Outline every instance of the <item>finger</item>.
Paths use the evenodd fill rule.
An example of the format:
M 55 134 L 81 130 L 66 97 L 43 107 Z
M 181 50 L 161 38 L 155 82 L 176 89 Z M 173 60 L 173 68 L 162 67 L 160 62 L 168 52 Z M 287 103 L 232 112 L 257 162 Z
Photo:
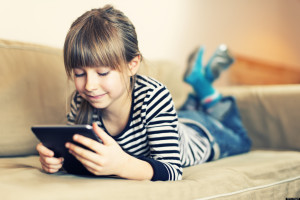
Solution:
M 72 143 L 68 142 L 67 144 L 66 142 L 66 148 L 68 148 L 70 153 L 74 153 L 81 156 L 82 157 L 91 160 L 95 159 L 95 155 L 99 155 L 97 153 L 97 148 L 86 149 Z M 93 145 L 89 145 L 90 142 L 94 143 L 92 142 L 94 141 L 83 142 L 81 143 L 81 139 L 79 138 L 77 142 L 82 144 L 89 148 Z M 89 140 L 93 140 L 88 138 L 87 138 L 83 136 L 78 136 L 83 138 L 83 140 L 87 139 Z M 103 145 L 99 143 L 98 143 L 98 145 Z M 96 149 L 93 151 L 91 150 Z
M 95 168 L 98 168 L 95 166 L 100 166 L 100 163 L 98 162 L 94 162 L 100 158 L 92 159 L 89 158 L 91 157 L 86 157 L 81 154 L 79 154 L 73 151 L 70 151 L 71 154 L 75 157 L 76 157 L 76 159 L 80 161 L 83 165 Z
M 47 162 L 41 158 L 40 159 L 40 160 L 42 167 L 46 172 L 53 173 L 57 172 L 58 170 L 62 168 L 63 164 L 62 162 L 61 162 L 57 164 L 51 164 L 48 162 Z
M 93 174 L 98 176 L 101 175 L 107 175 L 101 171 L 103 171 L 102 168 L 97 169 L 87 166 L 84 167 Z
M 62 164 L 54 165 L 49 165 L 46 163 L 41 162 L 42 167 L 45 169 L 58 169 L 62 168 Z
M 42 157 L 41 155 L 40 160 L 41 162 L 47 165 L 61 165 L 63 162 L 63 158 L 47 157 Z
M 63 164 L 62 163 L 58 164 L 50 164 L 41 160 L 40 159 L 42 167 L 45 171 L 53 173 L 57 171 L 63 167 Z
M 73 136 L 73 140 L 76 142 L 85 146 L 91 150 L 97 153 L 101 153 L 101 152 L 103 149 L 103 144 L 100 143 L 94 140 L 78 134 L 76 134 Z M 66 146 L 67 148 L 70 148 L 74 151 L 83 151 L 87 151 L 87 150 L 80 147 L 71 143 L 68 144 L 70 144 L 69 147 L 68 147 L 67 143 Z M 76 152 L 78 153 L 80 152 Z
M 39 153 L 40 155 L 45 156 L 52 157 L 54 156 L 54 152 L 46 147 L 41 143 L 39 143 L 36 147 L 36 149 Z
M 44 165 L 42 163 L 42 168 L 45 172 L 50 173 L 54 173 L 60 170 L 61 167 L 57 166 L 59 167 L 54 166 L 56 167 Z
M 102 168 L 101 161 L 101 157 L 98 155 L 94 153 L 92 153 L 96 156 L 86 157 L 81 154 L 79 154 L 71 150 L 70 149 L 70 153 L 85 166 L 88 170 L 94 174 L 99 175 L 101 174 Z
M 98 136 L 102 141 L 104 145 L 106 144 L 110 144 L 111 142 L 115 142 L 113 138 L 109 135 L 97 125 L 98 124 L 94 122 L 92 125 L 93 125 L 93 130 Z

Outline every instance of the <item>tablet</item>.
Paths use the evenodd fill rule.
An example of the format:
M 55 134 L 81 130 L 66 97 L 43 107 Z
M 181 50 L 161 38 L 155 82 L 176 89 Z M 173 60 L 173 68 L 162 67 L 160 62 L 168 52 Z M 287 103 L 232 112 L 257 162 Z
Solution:
M 96 141 L 101 142 L 100 138 L 95 134 L 91 125 L 40 125 L 38 126 L 32 126 L 31 129 L 35 135 L 43 144 L 45 146 L 51 150 L 54 151 L 55 157 L 64 157 L 63 169 L 70 173 L 80 175 L 92 175 L 73 155 L 69 153 L 67 148 L 65 146 L 66 142 L 71 142 L 77 145 L 87 149 L 87 147 L 77 143 L 72 139 L 74 134 L 79 134 L 92 139 Z

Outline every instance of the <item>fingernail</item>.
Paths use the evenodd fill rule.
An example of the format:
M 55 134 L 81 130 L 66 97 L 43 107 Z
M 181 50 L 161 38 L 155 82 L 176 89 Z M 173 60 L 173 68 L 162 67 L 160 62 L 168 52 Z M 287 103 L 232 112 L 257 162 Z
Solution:
M 73 136 L 74 141 L 75 140 L 77 140 L 79 136 L 76 134 Z

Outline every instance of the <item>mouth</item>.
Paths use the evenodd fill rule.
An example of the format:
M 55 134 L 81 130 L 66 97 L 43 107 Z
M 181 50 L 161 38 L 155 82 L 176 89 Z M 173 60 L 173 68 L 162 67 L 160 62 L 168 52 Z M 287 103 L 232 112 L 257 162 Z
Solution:
M 86 97 L 92 100 L 96 100 L 100 99 L 108 93 L 103 93 L 105 94 L 95 95 L 90 95 L 86 94 Z

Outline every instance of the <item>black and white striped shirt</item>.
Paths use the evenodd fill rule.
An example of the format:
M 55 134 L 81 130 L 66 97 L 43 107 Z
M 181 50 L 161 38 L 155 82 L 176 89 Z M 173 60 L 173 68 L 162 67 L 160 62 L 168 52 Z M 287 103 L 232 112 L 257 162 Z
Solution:
M 138 75 L 136 81 L 132 95 L 133 95 L 130 116 L 126 128 L 119 134 L 113 137 L 123 150 L 133 156 L 150 163 L 153 168 L 154 172 L 153 180 L 180 180 L 182 177 L 182 167 L 201 163 L 208 155 L 209 144 L 207 139 L 199 136 L 194 130 L 178 122 L 178 119 L 172 98 L 169 92 L 165 86 L 152 78 Z M 77 92 L 72 99 L 71 104 L 71 110 L 68 116 L 68 120 L 69 124 L 74 124 L 77 111 L 82 101 L 82 98 Z M 95 108 L 93 116 L 93 122 L 97 122 L 99 126 L 107 132 L 103 123 Z

